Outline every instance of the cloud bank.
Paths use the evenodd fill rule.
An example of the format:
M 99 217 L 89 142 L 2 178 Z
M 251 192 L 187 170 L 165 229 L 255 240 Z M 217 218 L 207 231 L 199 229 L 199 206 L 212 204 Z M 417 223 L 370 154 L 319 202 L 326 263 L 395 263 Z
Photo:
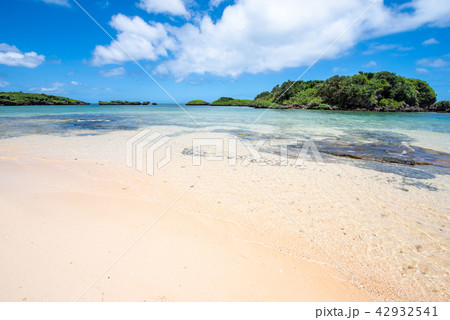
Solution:
M 341 56 L 361 41 L 387 35 L 416 29 L 422 26 L 446 27 L 450 25 L 450 2 L 446 0 L 413 0 L 395 7 L 386 6 L 383 1 L 376 1 L 367 14 L 361 16 L 374 1 L 362 0 L 320 0 L 316 1 L 304 0 L 238 0 L 233 4 L 227 6 L 219 19 L 215 21 L 206 13 L 201 17 L 178 27 L 168 24 L 148 23 L 139 17 L 129 17 L 119 14 L 112 18 L 111 25 L 117 32 L 117 42 L 137 60 L 159 61 L 156 72 L 171 74 L 181 79 L 193 73 L 236 77 L 243 73 L 254 73 L 277 71 L 287 68 L 309 65 L 328 48 L 338 37 L 346 33 L 327 53 L 323 58 L 331 59 Z M 113 41 L 109 46 L 96 46 L 92 62 L 97 65 L 122 63 L 131 60 Z M 140 6 L 150 12 L 162 11 L 161 7 L 156 7 L 161 1 L 142 0 Z M 170 11 L 174 15 L 182 15 L 184 11 L 179 9 Z M 362 17 L 354 27 L 346 31 L 358 18 Z M 182 0 L 164 2 L 173 4 Z

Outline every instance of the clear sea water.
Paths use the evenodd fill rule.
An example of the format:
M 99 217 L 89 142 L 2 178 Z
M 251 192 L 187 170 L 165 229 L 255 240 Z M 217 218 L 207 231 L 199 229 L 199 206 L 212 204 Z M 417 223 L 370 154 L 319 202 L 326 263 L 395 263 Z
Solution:
M 183 106 L 193 119 L 178 105 L 163 104 L 155 106 L 101 106 L 97 105 L 77 106 L 22 106 L 0 107 L 0 139 L 33 134 L 83 135 L 90 134 L 99 134 L 119 130 L 136 130 L 140 128 L 156 126 L 175 126 L 187 132 L 198 130 L 206 131 L 229 132 L 241 137 L 280 139 L 312 139 L 317 143 L 319 150 L 333 156 L 370 161 L 373 167 L 378 167 L 383 163 L 391 163 L 403 170 L 407 167 L 426 167 L 422 164 L 438 168 L 439 173 L 449 174 L 450 168 L 450 114 L 438 113 L 388 113 L 304 110 L 271 110 L 240 107 Z M 393 170 L 384 166 L 382 170 Z

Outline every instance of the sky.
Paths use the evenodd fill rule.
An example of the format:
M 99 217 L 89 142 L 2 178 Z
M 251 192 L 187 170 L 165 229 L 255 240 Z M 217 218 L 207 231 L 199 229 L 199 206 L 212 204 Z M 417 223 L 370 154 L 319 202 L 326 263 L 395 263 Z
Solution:
M 247 99 L 252 99 L 260 92 L 267 91 L 287 80 L 324 80 L 334 75 L 351 75 L 359 72 L 391 71 L 408 78 L 417 78 L 427 81 L 437 93 L 439 100 L 450 100 L 450 1 L 443 0 L 257 0 L 15 0 L 0 2 L 0 91 L 19 91 L 60 95 L 93 103 L 102 100 L 134 100 L 164 103 L 184 103 L 193 99 L 202 99 L 210 102 L 222 96 Z

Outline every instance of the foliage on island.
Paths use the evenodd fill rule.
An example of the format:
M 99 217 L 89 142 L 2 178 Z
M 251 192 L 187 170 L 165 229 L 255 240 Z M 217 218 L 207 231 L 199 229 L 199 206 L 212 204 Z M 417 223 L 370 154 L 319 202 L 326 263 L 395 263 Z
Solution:
M 438 101 L 440 102 L 436 102 L 433 106 L 434 111 L 441 112 L 450 112 L 450 101 Z
M 222 97 L 217 100 L 211 103 L 211 105 L 216 106 L 249 106 L 252 102 L 252 100 L 240 99 L 236 99 L 228 97 Z
M 148 101 L 145 101 L 142 103 L 138 101 L 130 101 L 124 100 L 126 101 L 118 100 L 114 100 L 112 101 L 107 102 L 105 101 L 99 101 L 99 105 L 147 105 L 151 102 Z
M 43 94 L 28 93 L 18 92 L 0 92 L 0 105 L 5 106 L 35 105 L 88 105 L 88 103 L 81 101 L 58 96 Z
M 287 81 L 280 85 L 275 86 L 272 91 L 261 92 L 249 105 L 253 107 L 266 108 L 294 108 L 348 110 L 402 111 L 444 111 L 449 109 L 447 104 L 436 104 L 436 94 L 427 82 L 421 80 L 405 78 L 394 73 L 384 71 L 375 73 L 361 73 L 351 76 L 335 76 L 323 81 Z
M 209 105 L 211 104 L 202 100 L 191 100 L 193 101 L 189 101 L 189 102 L 185 104 L 188 105 Z

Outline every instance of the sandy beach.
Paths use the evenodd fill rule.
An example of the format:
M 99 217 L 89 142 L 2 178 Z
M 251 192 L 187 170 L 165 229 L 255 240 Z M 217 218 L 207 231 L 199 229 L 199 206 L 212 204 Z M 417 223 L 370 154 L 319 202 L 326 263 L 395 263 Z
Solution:
M 87 0 L 21 0 L 0 2 L 2 36 L 0 42 L 0 293 L 1 317 L 9 320 L 37 318 L 73 320 L 93 318 L 174 319 L 297 319 L 408 317 L 450 319 L 450 0 L 353 0 L 349 1 L 267 0 L 135 0 L 131 1 Z
M 279 166 L 276 155 L 266 155 L 270 160 L 268 165 L 251 164 L 230 166 L 228 161 L 202 161 L 201 166 L 193 166 L 192 157 L 184 151 L 192 147 L 192 137 L 229 138 L 228 134 L 202 133 L 178 135 L 171 140 L 172 156 L 171 162 L 152 176 L 125 166 L 126 141 L 134 132 L 124 131 L 98 135 L 77 136 L 33 135 L 0 140 L 0 214 L 2 222 L 0 229 L 0 273 L 0 301 L 380 301 L 445 301 L 449 299 L 448 260 L 448 218 L 449 178 L 439 174 L 432 183 L 440 188 L 432 192 L 412 185 L 405 190 L 405 180 L 398 176 L 341 163 L 326 162 L 324 166 L 308 160 L 301 166 Z M 167 128 L 157 128 L 160 133 Z

